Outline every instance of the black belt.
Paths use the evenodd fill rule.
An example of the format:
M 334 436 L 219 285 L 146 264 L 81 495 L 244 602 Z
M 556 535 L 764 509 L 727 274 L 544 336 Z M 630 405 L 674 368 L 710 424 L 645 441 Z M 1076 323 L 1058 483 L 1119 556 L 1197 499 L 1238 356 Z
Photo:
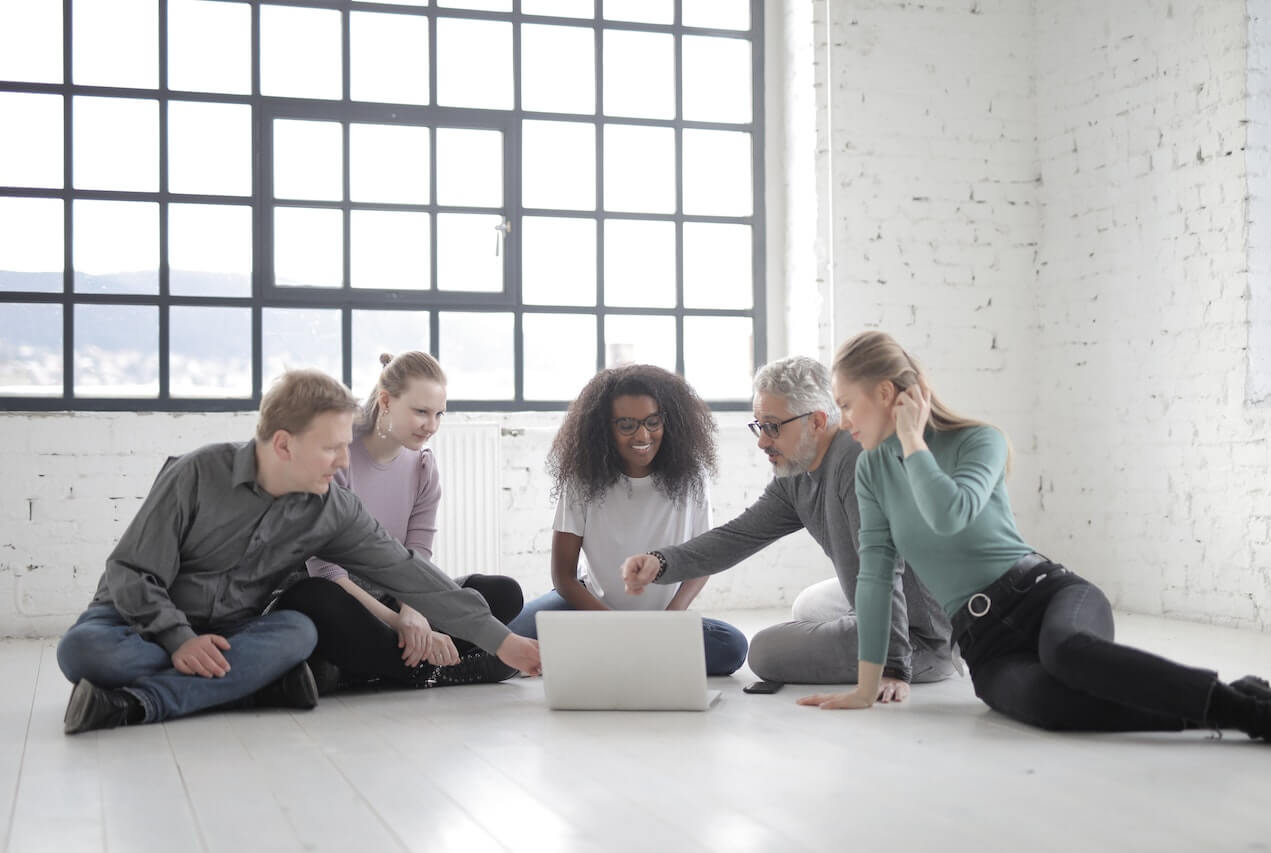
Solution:
M 1010 597 L 1016 598 L 1052 574 L 1068 572 L 1066 568 L 1052 562 L 1044 556 L 1035 552 L 1022 556 L 1001 576 L 983 589 L 970 597 L 965 605 L 953 614 L 951 621 L 953 640 L 958 640 L 971 625 L 991 612 L 996 601 Z M 1049 567 L 1042 571 L 1036 570 L 1043 565 Z

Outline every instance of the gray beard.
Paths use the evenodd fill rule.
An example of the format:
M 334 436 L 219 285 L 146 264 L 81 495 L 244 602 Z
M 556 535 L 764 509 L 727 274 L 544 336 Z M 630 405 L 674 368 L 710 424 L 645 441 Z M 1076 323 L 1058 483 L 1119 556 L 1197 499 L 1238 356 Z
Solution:
M 805 431 L 795 448 L 793 456 L 785 456 L 783 460 L 774 465 L 776 475 L 783 477 L 793 476 L 807 472 L 816 456 L 816 445 L 815 438 L 811 431 Z

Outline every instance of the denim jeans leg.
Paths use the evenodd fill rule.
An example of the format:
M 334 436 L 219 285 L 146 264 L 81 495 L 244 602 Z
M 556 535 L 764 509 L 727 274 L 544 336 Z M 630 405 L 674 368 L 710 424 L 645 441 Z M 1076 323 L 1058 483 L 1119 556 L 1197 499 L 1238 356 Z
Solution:
M 716 676 L 730 675 L 745 662 L 748 646 L 747 638 L 739 629 L 723 621 L 703 617 L 702 624 L 707 675 Z
M 571 610 L 575 609 L 554 589 L 525 604 L 518 616 L 508 623 L 508 627 L 514 633 L 537 640 L 537 629 L 535 619 L 536 614 L 541 611 L 550 611 Z
M 131 684 L 141 678 L 171 668 L 171 659 L 166 650 L 158 644 L 142 638 L 111 605 L 97 605 L 87 609 L 59 641 L 57 649 L 58 664 L 66 678 L 73 683 L 85 678 L 99 687 L 116 688 Z
M 182 674 L 172 667 L 136 680 L 127 687 L 144 704 L 147 722 L 182 716 L 242 699 L 275 680 L 309 656 L 317 643 L 316 627 L 308 617 L 296 611 L 281 610 L 253 619 L 235 630 L 223 633 L 232 648 L 223 652 L 230 665 L 229 673 L 219 679 Z

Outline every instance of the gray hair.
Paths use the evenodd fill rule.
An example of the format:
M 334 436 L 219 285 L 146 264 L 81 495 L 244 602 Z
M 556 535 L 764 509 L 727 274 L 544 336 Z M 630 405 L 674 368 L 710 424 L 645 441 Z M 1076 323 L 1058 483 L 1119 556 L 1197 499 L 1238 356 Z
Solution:
M 806 356 L 791 356 L 768 363 L 761 368 L 754 377 L 753 386 L 755 393 L 766 393 L 784 397 L 793 412 L 823 411 L 826 415 L 828 425 L 837 426 L 840 420 L 840 411 L 831 394 L 829 371 L 822 363 Z

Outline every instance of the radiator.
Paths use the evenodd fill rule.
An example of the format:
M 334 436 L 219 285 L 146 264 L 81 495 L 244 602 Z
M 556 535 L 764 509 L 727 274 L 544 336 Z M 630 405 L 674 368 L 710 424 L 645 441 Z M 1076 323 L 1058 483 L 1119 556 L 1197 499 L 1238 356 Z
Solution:
M 442 495 L 438 517 L 438 531 L 434 541 L 434 562 L 451 576 L 499 572 L 501 544 L 500 506 L 501 494 L 501 475 L 500 426 L 495 423 L 446 423 L 430 441 L 440 472 Z

